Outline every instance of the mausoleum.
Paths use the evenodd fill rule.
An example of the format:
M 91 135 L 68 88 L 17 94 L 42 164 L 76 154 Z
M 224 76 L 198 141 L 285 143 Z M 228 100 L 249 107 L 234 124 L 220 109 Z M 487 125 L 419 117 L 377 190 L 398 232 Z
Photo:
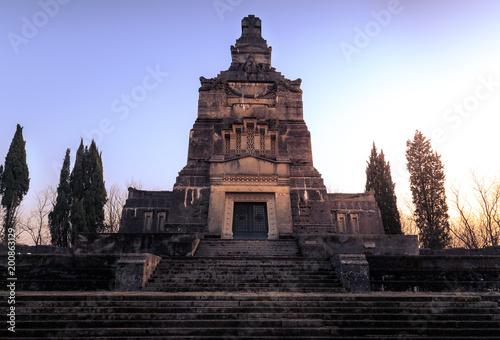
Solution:
M 257 238 L 276 239 L 299 233 L 384 234 L 380 213 L 372 193 L 346 194 L 328 193 L 321 176 L 313 164 L 311 137 L 303 115 L 301 79 L 293 80 L 287 79 L 271 65 L 271 48 L 261 36 L 261 19 L 251 15 L 242 20 L 242 35 L 230 49 L 232 60 L 228 70 L 223 71 L 213 78 L 200 77 L 198 116 L 190 133 L 187 165 L 180 171 L 172 191 L 147 191 L 130 188 L 128 199 L 124 207 L 120 232 L 130 233 L 193 232 L 224 239 L 243 238 Z M 329 136 L 324 136 L 324 142 L 328 143 Z
M 418 237 L 410 235 L 384 235 L 380 212 L 372 193 L 347 194 L 327 193 L 322 177 L 313 164 L 311 138 L 303 116 L 301 80 L 288 80 L 271 66 L 271 48 L 261 36 L 261 20 L 251 15 L 242 20 L 242 35 L 231 48 L 232 62 L 229 69 L 210 79 L 201 77 L 197 118 L 190 132 L 188 158 L 171 191 L 148 191 L 131 188 L 123 212 L 119 233 L 78 233 L 72 249 L 47 246 L 16 247 L 15 278 L 6 276 L 12 269 L 8 245 L 0 243 L 0 275 L 6 283 L 1 293 L 6 301 L 17 298 L 16 304 L 10 306 L 7 324 L 12 328 L 18 316 L 17 336 L 24 339 L 238 339 L 490 339 L 498 339 L 500 307 L 500 247 L 478 250 L 452 249 L 440 251 L 418 250 Z M 13 338 L 5 326 L 0 332 L 0 340 Z M 332 143 L 325 135 L 323 143 Z

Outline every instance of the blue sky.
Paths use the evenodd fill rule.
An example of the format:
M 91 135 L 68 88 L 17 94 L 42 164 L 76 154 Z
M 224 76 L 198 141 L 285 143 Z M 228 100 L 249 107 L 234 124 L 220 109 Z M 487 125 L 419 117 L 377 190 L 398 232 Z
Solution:
M 56 185 L 66 148 L 72 148 L 72 162 L 81 137 L 88 143 L 94 137 L 102 153 L 106 185 L 123 185 L 129 177 L 142 181 L 145 188 L 171 190 L 177 174 L 186 163 L 189 132 L 197 116 L 199 77 L 213 77 L 230 66 L 230 47 L 241 34 L 241 18 L 251 13 L 261 18 L 263 36 L 273 48 L 272 65 L 289 79 L 302 78 L 304 118 L 312 135 L 314 162 L 329 188 L 343 192 L 360 192 L 364 190 L 366 164 L 373 141 L 383 150 L 392 167 L 393 178 L 401 195 L 409 192 L 405 161 L 406 140 L 412 139 L 417 128 L 433 140 L 435 149 L 441 154 L 449 182 L 468 179 L 470 169 L 499 173 L 498 130 L 500 119 L 500 2 L 493 0 L 310 1 L 190 0 L 163 1 L 155 0 L 40 0 L 1 0 L 0 5 L 0 86 L 1 90 L 0 159 L 2 164 L 18 123 L 23 125 L 31 180 L 30 197 L 48 184 Z

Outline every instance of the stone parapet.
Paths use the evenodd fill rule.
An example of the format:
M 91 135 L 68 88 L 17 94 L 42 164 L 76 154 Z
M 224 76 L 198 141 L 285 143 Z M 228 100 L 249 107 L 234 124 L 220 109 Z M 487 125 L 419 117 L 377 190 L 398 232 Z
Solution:
M 74 250 L 75 254 L 83 253 L 104 254 L 144 253 L 149 253 L 170 256 L 193 256 L 200 239 L 199 234 L 180 234 L 158 233 L 140 234 L 136 233 L 132 234 L 127 233 L 105 234 L 99 234 L 83 233 L 77 235 Z
M 355 293 L 368 292 L 370 291 L 369 266 L 365 256 L 361 254 L 340 254 L 335 256 L 331 257 L 331 262 L 335 269 L 337 275 L 343 286 L 347 291 Z
M 344 253 L 355 254 L 378 255 L 418 255 L 419 251 L 418 246 L 418 237 L 414 235 L 359 235 L 337 234 L 299 234 L 297 236 L 299 245 L 304 256 L 309 257 L 329 257 Z

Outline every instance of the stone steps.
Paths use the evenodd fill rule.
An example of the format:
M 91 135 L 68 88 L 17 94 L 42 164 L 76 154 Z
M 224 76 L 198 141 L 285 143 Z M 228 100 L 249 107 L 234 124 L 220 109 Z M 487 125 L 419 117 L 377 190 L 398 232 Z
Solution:
M 313 336 L 301 335 L 297 339 L 308 340 L 337 339 L 350 340 L 363 340 L 372 339 L 383 340 L 396 339 L 419 340 L 417 339 L 434 340 L 450 339 L 457 340 L 470 340 L 472 337 L 464 336 L 447 337 L 437 336 L 438 337 L 430 336 L 424 336 L 426 337 L 404 335 L 404 337 L 400 336 L 341 336 L 343 337 L 328 335 L 323 336 L 317 335 Z M 255 340 L 255 336 L 240 336 L 242 335 L 235 336 L 228 334 L 222 337 L 220 336 L 212 336 L 208 335 L 204 336 L 188 336 L 180 335 L 182 336 L 171 335 L 167 338 L 170 340 L 196 340 L 200 339 L 213 340 L 229 339 L 250 340 Z M 104 340 L 137 340 L 137 336 L 103 336 L 105 337 L 97 336 L 91 338 L 97 340 L 101 339 Z M 265 340 L 288 339 L 292 338 L 286 337 L 261 335 L 258 339 Z M 166 339 L 162 334 L 158 336 L 141 336 L 140 340 L 151 340 Z M 498 336 L 481 336 L 481 340 L 498 340 Z M 52 337 L 51 340 L 64 340 L 71 339 L 71 337 L 61 337 Z M 41 338 L 35 337 L 25 337 L 24 340 L 35 340 Z
M 291 257 L 300 256 L 300 251 L 296 239 L 270 240 L 241 240 L 235 239 L 231 240 L 219 239 L 202 239 L 195 254 L 196 257 L 201 257 L 205 258 L 209 257 L 230 256 L 257 256 L 261 257 L 280 256 L 284 256 Z
M 322 259 L 306 259 L 298 257 L 247 257 L 238 256 L 234 257 L 190 258 L 181 259 L 177 258 L 163 258 L 143 291 L 185 292 L 190 291 L 278 291 L 301 292 L 338 292 L 343 291 L 339 280 L 336 276 L 330 261 Z
M 490 294 L 486 302 L 481 295 L 469 293 L 443 294 L 383 293 L 361 294 L 349 294 L 285 293 L 281 292 L 263 293 L 213 293 L 192 291 L 187 293 L 105 292 L 18 292 L 16 302 L 16 336 L 25 340 L 45 338 L 58 339 L 166 339 L 256 339 L 397 339 L 496 339 L 500 333 L 500 313 L 497 302 L 500 296 Z M 8 339 L 10 334 L 4 328 L 0 330 L 0 339 Z
M 199 308 L 196 311 L 180 309 L 176 310 L 165 310 L 154 309 L 150 311 L 129 309 L 131 310 L 117 312 L 113 308 L 113 315 L 104 314 L 101 320 L 124 321 L 130 320 L 130 312 L 135 314 L 134 320 L 140 321 L 163 320 L 238 320 L 243 316 L 254 319 L 262 318 L 265 319 L 320 319 L 329 320 L 329 319 L 353 322 L 361 320 L 384 321 L 388 320 L 401 321 L 407 321 L 407 315 L 388 313 L 372 314 L 381 311 L 378 309 L 360 314 L 353 310 L 342 312 L 338 310 L 333 311 L 326 309 L 320 310 L 312 309 L 308 313 L 306 308 L 301 308 L 293 311 L 288 308 L 283 308 L 281 312 L 268 313 L 261 309 L 252 310 L 250 308 L 244 313 L 240 310 L 226 310 L 220 313 L 214 312 L 213 309 Z M 459 315 L 450 313 L 446 314 L 434 315 L 433 319 L 437 321 L 449 321 L 458 322 L 483 321 L 485 317 L 494 317 L 494 314 L 488 313 L 473 315 L 474 311 L 470 310 L 467 314 Z M 59 320 L 73 321 L 78 320 L 88 320 L 93 318 L 94 313 L 107 313 L 109 309 L 99 309 L 95 307 L 87 311 L 81 307 L 78 315 L 73 314 L 74 312 L 63 309 L 58 315 Z M 45 310 L 44 313 L 34 313 L 24 320 L 52 320 L 54 316 L 48 312 L 55 313 L 58 311 L 52 310 Z M 416 312 L 413 321 L 427 321 L 429 310 L 421 310 L 420 313 Z M 464 309 L 459 312 L 465 312 Z
M 500 291 L 500 281 L 478 281 L 472 280 L 468 281 L 430 280 L 406 280 L 400 279 L 398 280 L 371 280 L 371 286 L 373 290 L 378 291 L 438 291 L 442 292 L 451 291 Z

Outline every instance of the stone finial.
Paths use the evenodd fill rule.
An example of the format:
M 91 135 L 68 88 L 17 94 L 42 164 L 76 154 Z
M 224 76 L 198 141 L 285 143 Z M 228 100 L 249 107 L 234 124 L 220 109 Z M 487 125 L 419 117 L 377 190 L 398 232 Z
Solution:
M 249 16 L 242 19 L 242 37 L 245 36 L 252 36 L 261 37 L 261 20 L 257 17 L 254 16 L 256 15 L 249 15 Z

